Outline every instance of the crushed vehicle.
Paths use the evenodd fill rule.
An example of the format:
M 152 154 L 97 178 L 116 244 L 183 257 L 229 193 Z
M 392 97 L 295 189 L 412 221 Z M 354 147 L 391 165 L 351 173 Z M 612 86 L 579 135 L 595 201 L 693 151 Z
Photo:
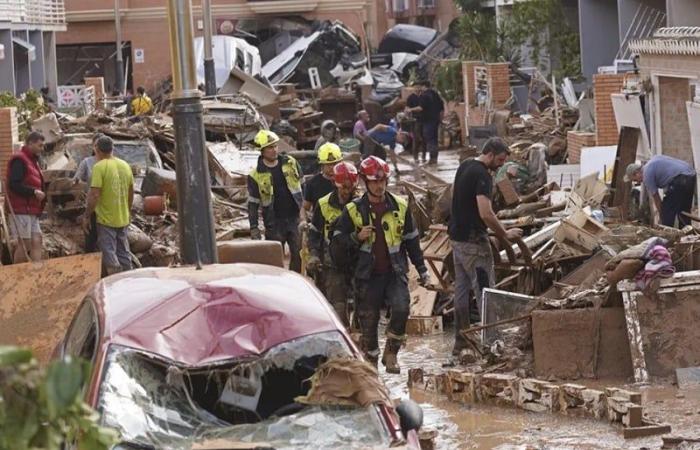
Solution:
M 53 152 L 42 157 L 48 173 L 56 171 L 65 175 L 72 175 L 82 160 L 93 154 L 92 134 L 88 133 L 80 134 L 67 134 L 56 146 Z M 149 168 L 163 169 L 163 164 L 161 158 L 153 142 L 149 139 L 142 139 L 138 140 L 114 140 L 114 155 L 125 161 L 131 166 L 134 173 L 134 188 L 136 192 L 140 192 L 141 186 L 146 173 Z
M 262 68 L 262 75 L 273 84 L 288 83 L 293 83 L 302 88 L 336 86 L 343 86 L 352 83 L 368 85 L 372 84 L 372 78 L 367 67 L 367 58 L 363 52 L 359 39 L 339 21 L 322 23 L 317 29 L 307 36 L 301 37 L 295 40 L 283 51 L 266 63 Z M 310 79 L 309 69 L 317 68 L 320 86 L 313 86 Z
M 212 37 L 212 56 L 214 61 L 216 85 L 220 89 L 228 79 L 232 69 L 236 68 L 252 76 L 256 76 L 260 74 L 262 64 L 258 48 L 250 44 L 243 39 L 224 35 L 216 35 Z M 204 66 L 204 42 L 202 37 L 198 37 L 194 39 L 197 80 L 198 84 L 205 83 Z
M 54 353 L 54 357 L 80 357 L 93 362 L 92 376 L 85 388 L 86 401 L 101 414 L 101 424 L 119 431 L 121 442 L 116 449 L 176 449 L 207 448 L 208 442 L 226 443 L 224 448 L 386 448 L 398 445 L 420 449 L 416 433 L 423 418 L 418 405 L 407 400 L 395 409 L 375 370 L 362 360 L 361 354 L 321 293 L 304 277 L 280 268 L 257 264 L 239 263 L 210 265 L 201 270 L 193 267 L 140 269 L 107 277 L 93 286 L 77 310 L 62 342 Z M 369 369 L 373 377 L 359 378 L 342 370 L 349 365 Z
M 372 67 L 385 67 L 392 70 L 406 80 L 410 77 L 410 72 L 417 67 L 417 63 L 418 55 L 436 39 L 438 33 L 435 29 L 409 24 L 398 24 L 386 32 L 379 45 L 376 53 L 371 56 Z

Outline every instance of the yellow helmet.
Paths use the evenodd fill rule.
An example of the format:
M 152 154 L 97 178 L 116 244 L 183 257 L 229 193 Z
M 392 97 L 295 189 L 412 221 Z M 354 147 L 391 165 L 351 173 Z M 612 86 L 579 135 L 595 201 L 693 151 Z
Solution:
M 334 164 L 339 162 L 343 159 L 340 147 L 336 144 L 331 142 L 327 142 L 319 147 L 318 154 L 318 164 Z
M 268 130 L 262 129 L 256 135 L 254 139 L 254 144 L 261 150 L 269 146 L 277 143 L 280 139 L 277 134 L 273 132 Z

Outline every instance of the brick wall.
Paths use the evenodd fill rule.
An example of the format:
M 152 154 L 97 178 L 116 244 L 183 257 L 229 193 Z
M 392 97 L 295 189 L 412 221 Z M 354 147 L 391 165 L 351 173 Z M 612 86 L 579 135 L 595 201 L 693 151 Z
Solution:
M 597 74 L 593 76 L 596 129 L 596 141 L 598 146 L 613 145 L 617 145 L 619 136 L 610 94 L 620 92 L 623 85 L 624 74 Z
M 490 63 L 486 64 L 488 81 L 490 89 L 490 96 L 494 110 L 501 109 L 505 106 L 511 95 L 509 76 L 510 76 L 509 63 Z
M 694 166 L 691 144 L 686 102 L 692 99 L 689 80 L 685 78 L 669 77 L 659 77 L 659 86 L 658 93 L 660 109 L 661 135 L 661 149 L 663 154 L 684 160 Z
M 0 108 L 0 178 L 5 182 L 7 164 L 14 151 L 15 147 L 19 145 L 19 140 L 18 125 L 16 113 L 16 108 L 12 107 L 7 107 L 5 108 Z
M 596 145 L 596 133 L 590 132 L 568 131 L 567 136 L 567 140 L 568 160 L 570 164 L 580 164 L 581 149 L 585 147 L 591 147 Z

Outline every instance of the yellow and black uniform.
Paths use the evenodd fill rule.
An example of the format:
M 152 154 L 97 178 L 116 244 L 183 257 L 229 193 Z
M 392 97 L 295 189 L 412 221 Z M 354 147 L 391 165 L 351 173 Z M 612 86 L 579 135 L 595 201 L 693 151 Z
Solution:
M 292 156 L 280 155 L 276 167 L 270 168 L 264 164 L 260 156 L 256 168 L 249 174 L 247 182 L 249 219 L 251 230 L 258 229 L 258 217 L 261 207 L 266 239 L 279 241 L 283 244 L 288 243 L 291 255 L 290 270 L 301 271 L 299 234 L 298 229 L 299 212 L 303 201 L 302 184 L 303 173 L 299 164 Z
M 344 206 L 340 202 L 337 191 L 335 189 L 330 193 L 319 199 L 315 206 L 309 229 L 308 242 L 310 253 L 321 261 L 323 266 L 323 276 L 319 287 L 333 307 L 343 323 L 347 326 L 349 322 L 347 311 L 347 303 L 348 293 L 351 287 L 351 273 L 340 265 L 334 263 L 329 252 L 329 245 L 337 219 L 341 216 Z
M 362 333 L 362 348 L 368 358 L 376 361 L 379 354 L 377 328 L 380 316 L 380 310 L 385 302 L 391 307 L 391 318 L 387 328 L 387 337 L 398 346 L 405 338 L 406 323 L 409 313 L 410 297 L 407 283 L 408 257 L 421 275 L 427 271 L 420 246 L 419 233 L 415 225 L 406 200 L 388 192 L 383 203 L 371 205 L 367 194 L 347 204 L 336 223 L 330 245 L 333 257 L 337 260 L 343 255 L 351 255 L 342 263 L 345 270 L 353 270 L 357 308 L 357 314 Z M 362 227 L 371 224 L 375 224 L 375 230 L 367 241 L 360 242 L 357 236 Z
M 153 110 L 153 105 L 152 101 L 148 95 L 144 94 L 135 96 L 131 101 L 131 109 L 134 116 L 138 116 L 147 115 L 151 114 Z

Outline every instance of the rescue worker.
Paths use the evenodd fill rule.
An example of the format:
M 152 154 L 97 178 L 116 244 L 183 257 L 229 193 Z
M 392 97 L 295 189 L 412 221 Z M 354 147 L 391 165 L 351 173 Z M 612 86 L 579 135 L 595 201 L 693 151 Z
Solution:
M 372 155 L 361 162 L 359 171 L 366 187 L 366 193 L 361 197 L 347 204 L 338 221 L 331 244 L 332 255 L 340 253 L 354 253 L 356 261 L 354 272 L 356 312 L 362 335 L 361 346 L 366 358 L 376 364 L 379 355 L 378 328 L 381 307 L 386 303 L 391 309 L 391 317 L 386 329 L 386 344 L 382 359 L 388 373 L 401 373 L 396 355 L 405 339 L 405 330 L 409 312 L 410 298 L 407 281 L 408 265 L 407 254 L 418 271 L 421 285 L 428 284 L 429 278 L 420 246 L 419 233 L 415 225 L 406 200 L 386 191 L 391 168 L 386 162 Z M 342 249 L 333 249 L 337 245 Z
M 319 199 L 334 191 L 335 186 L 334 181 L 334 166 L 343 160 L 341 149 L 336 144 L 328 142 L 319 147 L 318 152 L 318 163 L 320 167 L 320 172 L 312 177 L 305 185 L 303 209 L 309 214 Z
M 137 95 L 130 101 L 131 107 L 132 112 L 134 116 L 139 116 L 150 115 L 153 111 L 153 105 L 152 101 L 148 95 L 147 95 L 143 86 L 139 86 L 137 89 Z
M 300 243 L 299 234 L 299 219 L 302 202 L 302 184 L 303 174 L 299 163 L 291 156 L 278 154 L 277 144 L 280 138 L 274 133 L 267 130 L 260 130 L 254 138 L 254 143 L 261 152 L 256 168 L 249 174 L 247 182 L 249 219 L 252 239 L 261 239 L 261 233 L 258 225 L 258 214 L 261 206 L 266 239 L 280 241 L 283 247 L 287 244 L 290 254 L 290 262 L 289 269 L 297 272 L 301 271 Z
M 324 120 L 321 125 L 321 136 L 317 140 L 315 144 L 314 150 L 318 151 L 320 147 L 324 144 L 328 142 L 336 143 L 339 139 L 339 130 L 337 124 L 332 120 Z
M 307 264 L 307 271 L 314 273 L 323 272 L 323 286 L 319 286 L 322 290 L 345 326 L 349 326 L 347 303 L 348 293 L 351 287 L 351 278 L 347 269 L 342 264 L 334 264 L 331 258 L 329 244 L 336 221 L 341 214 L 346 204 L 353 200 L 358 182 L 358 172 L 354 165 L 348 162 L 341 162 L 333 166 L 333 179 L 335 188 L 332 192 L 319 199 L 314 210 L 309 230 L 309 247 L 311 255 Z

